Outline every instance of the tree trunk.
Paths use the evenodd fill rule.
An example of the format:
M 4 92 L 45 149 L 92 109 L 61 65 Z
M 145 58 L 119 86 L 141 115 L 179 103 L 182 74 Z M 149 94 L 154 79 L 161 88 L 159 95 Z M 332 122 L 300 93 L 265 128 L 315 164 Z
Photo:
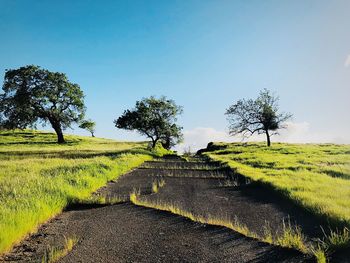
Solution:
M 49 119 L 50 122 L 52 127 L 55 131 L 57 135 L 57 142 L 60 144 L 65 143 L 65 142 L 62 129 L 59 121 L 57 121 L 53 119 Z
M 268 130 L 264 131 L 266 132 L 267 142 L 267 143 L 268 148 L 271 144 L 270 137 Z
M 65 143 L 65 141 L 62 130 L 61 129 L 60 127 L 59 130 L 60 131 L 56 131 L 57 137 L 58 138 L 57 142 L 61 144 L 64 143 Z
M 171 146 L 170 148 L 170 138 L 165 138 L 167 139 L 163 142 L 162 143 L 163 148 L 168 149 L 166 150 L 170 150 Z
M 153 139 L 152 137 L 152 149 L 154 149 L 158 140 L 159 139 Z
M 92 137 L 95 137 L 94 133 L 92 131 L 91 133 Z

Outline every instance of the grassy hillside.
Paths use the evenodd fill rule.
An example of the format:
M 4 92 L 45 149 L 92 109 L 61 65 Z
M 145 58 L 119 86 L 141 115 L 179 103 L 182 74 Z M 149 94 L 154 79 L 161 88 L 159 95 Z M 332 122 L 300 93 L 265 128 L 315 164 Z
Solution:
M 216 146 L 223 148 L 212 152 L 204 153 L 212 159 L 226 163 L 239 173 L 254 181 L 259 181 L 267 184 L 279 191 L 289 198 L 315 213 L 332 221 L 333 223 L 350 226 L 350 145 L 312 144 L 285 144 L 277 143 L 269 147 L 258 143 L 242 144 L 238 143 L 228 144 L 217 143 Z
M 105 184 L 109 180 L 113 179 L 144 162 L 152 158 L 152 154 L 146 150 L 146 143 L 134 143 L 118 142 L 111 140 L 77 136 L 66 136 L 67 143 L 63 145 L 57 145 L 55 134 L 35 131 L 24 131 L 6 132 L 2 131 L 0 135 L 0 253 L 5 251 L 38 226 L 61 211 L 66 206 L 74 201 L 88 198 L 90 194 Z

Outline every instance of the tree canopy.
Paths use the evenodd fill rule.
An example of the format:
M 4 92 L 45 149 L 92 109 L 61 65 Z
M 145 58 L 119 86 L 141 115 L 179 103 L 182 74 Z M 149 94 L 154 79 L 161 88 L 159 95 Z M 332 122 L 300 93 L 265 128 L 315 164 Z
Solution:
M 2 115 L 2 126 L 6 128 L 25 128 L 34 126 L 39 122 L 45 123 L 49 122 L 56 133 L 59 143 L 63 143 L 64 139 L 62 130 L 71 126 L 72 123 L 81 121 L 84 118 L 85 108 L 83 99 L 84 95 L 78 84 L 74 84 L 69 82 L 65 74 L 57 72 L 51 72 L 38 66 L 30 65 L 11 70 L 6 70 L 5 74 L 4 83 L 2 88 L 4 93 L 0 95 L 0 115 Z
M 84 129 L 90 132 L 92 137 L 96 137 L 94 136 L 96 124 L 94 121 L 90 120 L 85 120 L 81 121 L 81 122 L 79 126 L 79 128 Z
M 278 102 L 279 98 L 266 89 L 264 89 L 255 100 L 251 99 L 247 100 L 243 99 L 239 100 L 227 109 L 225 113 L 229 122 L 229 126 L 230 134 L 233 135 L 241 134 L 244 136 L 250 136 L 255 133 L 260 134 L 266 134 L 267 144 L 269 147 L 271 144 L 270 136 L 278 133 L 278 129 L 285 128 L 282 124 L 293 116 L 288 113 L 279 113 L 279 107 Z
M 151 97 L 142 99 L 141 101 L 137 101 L 134 109 L 129 110 L 125 110 L 123 114 L 119 118 L 114 121 L 116 127 L 121 129 L 134 130 L 152 140 L 152 149 L 156 146 L 157 142 L 161 142 L 164 148 L 169 149 L 173 146 L 182 141 L 183 136 L 181 132 L 182 128 L 176 124 L 177 116 L 182 113 L 183 110 L 181 106 L 176 105 L 174 101 L 168 99 L 164 96 L 158 99 L 152 96 Z

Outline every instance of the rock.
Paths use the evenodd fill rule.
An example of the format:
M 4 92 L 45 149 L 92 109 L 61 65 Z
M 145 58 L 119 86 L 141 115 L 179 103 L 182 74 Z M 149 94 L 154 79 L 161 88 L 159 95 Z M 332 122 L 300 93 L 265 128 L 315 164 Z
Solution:
M 227 145 L 222 145 L 214 144 L 214 142 L 209 142 L 206 148 L 205 149 L 201 149 L 197 151 L 196 155 L 200 155 L 205 152 L 209 152 L 219 150 L 226 149 L 227 147 Z

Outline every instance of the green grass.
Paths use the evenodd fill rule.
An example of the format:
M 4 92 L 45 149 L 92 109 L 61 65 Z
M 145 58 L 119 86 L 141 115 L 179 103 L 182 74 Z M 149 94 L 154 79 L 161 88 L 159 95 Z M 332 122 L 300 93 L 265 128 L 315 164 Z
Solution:
M 68 205 L 89 198 L 91 194 L 110 180 L 114 179 L 146 161 L 151 160 L 152 156 L 166 153 L 163 149 L 159 148 L 152 153 L 146 150 L 147 143 L 136 143 L 118 142 L 111 140 L 87 137 L 73 136 L 66 136 L 67 143 L 63 145 L 57 145 L 55 134 L 35 131 L 19 131 L 11 132 L 1 131 L 0 136 L 0 253 L 7 251 L 16 243 L 29 233 L 34 231 L 38 226 L 59 213 Z
M 130 200 L 134 205 L 142 206 L 164 211 L 170 212 L 174 214 L 179 215 L 199 223 L 225 227 L 235 231 L 245 236 L 263 241 L 270 244 L 277 245 L 282 247 L 291 248 L 301 251 L 301 252 L 314 255 L 318 263 L 324 263 L 323 259 L 326 259 L 325 252 L 320 246 L 315 250 L 314 244 L 308 243 L 307 245 L 305 236 L 301 232 L 300 228 L 291 226 L 290 222 L 283 224 L 283 229 L 278 237 L 273 238 L 271 228 L 267 225 L 264 226 L 264 236 L 259 236 L 248 228 L 247 226 L 243 224 L 236 218 L 232 220 L 228 218 L 220 218 L 209 215 L 203 216 L 191 213 L 180 208 L 174 204 L 161 202 L 162 201 L 148 201 L 140 195 L 140 191 L 135 189 L 130 195 Z
M 153 181 L 152 186 L 152 192 L 154 193 L 158 193 L 160 188 L 164 187 L 165 185 L 165 180 L 163 179 L 159 180 L 157 180 Z
M 198 222 L 203 224 L 207 224 L 219 226 L 223 226 L 234 230 L 248 237 L 257 238 L 257 235 L 249 230 L 246 226 L 242 224 L 236 219 L 234 221 L 224 218 L 216 218 L 209 215 L 205 217 L 203 216 L 195 215 L 192 213 L 184 210 L 173 204 L 166 203 L 159 201 L 151 202 L 141 197 L 140 192 L 135 189 L 130 195 L 130 200 L 133 204 L 146 207 L 153 208 L 159 210 L 171 212 L 171 213 L 182 216 L 191 220 L 195 222 Z
M 227 147 L 220 150 L 204 153 L 208 158 L 229 166 L 236 172 L 253 181 L 259 182 L 270 187 L 314 214 L 327 220 L 333 226 L 339 226 L 343 231 L 335 231 L 331 230 L 324 236 L 323 240 L 319 240 L 317 245 L 310 248 L 318 262 L 326 262 L 326 251 L 339 249 L 350 245 L 349 231 L 350 221 L 350 145 L 318 144 L 290 144 L 276 143 L 267 148 L 263 143 L 250 143 L 246 144 L 236 143 L 230 144 L 216 143 Z M 284 246 L 290 245 L 305 250 L 302 246 L 303 242 L 295 232 L 284 231 L 284 236 L 277 240 L 277 244 Z M 273 238 L 267 234 L 266 239 Z
M 256 143 L 246 144 L 234 143 L 228 144 L 226 149 L 205 153 L 210 159 L 226 164 L 238 173 L 243 175 L 253 181 L 259 181 L 272 187 L 300 205 L 335 224 L 350 226 L 350 145 L 314 144 L 288 144 L 276 143 L 270 147 L 267 147 L 262 144 Z
M 58 261 L 69 253 L 74 247 L 77 244 L 78 240 L 76 237 L 71 237 L 69 238 L 65 238 L 65 242 L 63 248 L 51 247 L 48 249 L 41 261 L 43 263 L 53 263 Z
M 275 241 L 276 244 L 281 246 L 283 247 L 294 248 L 306 253 L 308 252 L 308 248 L 305 241 L 305 238 L 302 233 L 300 228 L 296 226 L 294 229 L 291 225 L 289 221 L 287 225 L 284 221 L 283 225 L 283 229 L 282 233 Z
M 329 234 L 326 234 L 325 232 L 325 239 L 324 244 L 327 249 L 341 248 L 345 248 L 349 247 L 350 243 L 350 232 L 348 228 L 344 228 L 342 231 L 336 230 L 331 230 Z
M 75 205 L 77 206 L 81 205 L 82 206 L 88 206 L 99 205 L 103 206 L 112 205 L 125 202 L 129 200 L 127 200 L 117 196 L 109 197 L 101 196 L 95 195 L 97 196 L 91 196 L 88 198 L 75 200 L 73 204 L 71 205 Z

